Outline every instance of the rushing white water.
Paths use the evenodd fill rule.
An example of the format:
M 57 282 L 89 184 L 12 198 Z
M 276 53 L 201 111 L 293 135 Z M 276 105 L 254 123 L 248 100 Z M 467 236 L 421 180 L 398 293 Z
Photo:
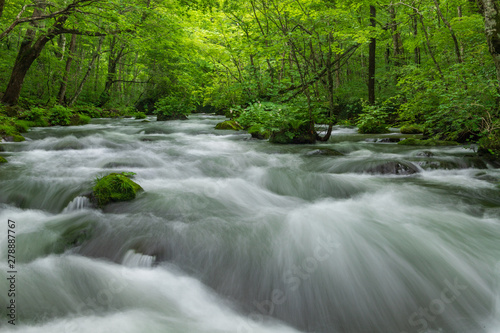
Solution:
M 247 133 L 213 130 L 222 117 L 195 115 L 188 121 L 142 123 L 136 120 L 97 120 L 86 126 L 32 130 L 24 143 L 4 144 L 9 163 L 0 167 L 0 271 L 7 272 L 7 218 L 16 221 L 17 305 L 18 322 L 15 327 L 1 319 L 1 332 L 428 332 L 500 332 L 500 171 L 462 147 L 426 149 L 400 146 L 358 134 L 352 129 L 337 127 L 329 143 L 303 146 L 281 146 L 251 139 Z M 135 179 L 145 190 L 132 202 L 110 204 L 103 210 L 94 209 L 84 195 L 90 191 L 95 178 L 110 172 L 135 171 Z M 8 301 L 6 284 L 0 282 L 0 306 L 4 310 Z M 329 156 L 326 149 L 339 150 L 344 156 Z

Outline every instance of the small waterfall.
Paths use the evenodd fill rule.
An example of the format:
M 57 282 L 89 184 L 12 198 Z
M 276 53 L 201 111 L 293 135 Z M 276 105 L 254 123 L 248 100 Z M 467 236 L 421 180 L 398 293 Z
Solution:
M 79 196 L 74 199 L 64 208 L 63 213 L 67 213 L 92 207 L 92 205 L 89 199 L 89 198 L 83 196 Z
M 153 264 L 156 258 L 155 256 L 151 256 L 142 254 L 141 253 L 137 253 L 133 250 L 128 250 L 125 255 L 122 261 L 122 265 L 129 267 L 152 267 Z

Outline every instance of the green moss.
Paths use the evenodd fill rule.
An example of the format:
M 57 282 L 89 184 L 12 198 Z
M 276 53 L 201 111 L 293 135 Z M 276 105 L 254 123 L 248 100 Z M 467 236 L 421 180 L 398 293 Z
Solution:
M 454 141 L 448 141 L 436 140 L 432 139 L 424 140 L 412 138 L 408 138 L 397 143 L 401 145 L 420 146 L 447 146 L 460 145 L 460 144 Z
M 21 135 L 14 135 L 13 137 L 13 141 L 16 142 L 21 142 L 25 141 L 25 138 Z
M 8 162 L 4 157 L 0 156 L 0 164 L 7 163 Z
M 120 174 L 116 173 L 112 173 L 97 180 L 95 185 L 93 188 L 93 194 L 99 206 L 102 207 L 110 202 L 127 201 L 134 199 L 138 191 L 143 191 L 142 187 L 127 177 L 134 175 L 131 173 L 124 173 Z
M 270 135 L 270 132 L 263 127 L 259 125 L 254 125 L 248 129 L 248 133 L 254 138 L 262 140 L 269 139 Z
M 91 119 L 89 116 L 80 114 L 75 114 L 71 116 L 70 121 L 70 125 L 76 126 L 77 125 L 84 125 L 88 124 L 91 120 Z
M 242 130 L 243 128 L 239 123 L 234 120 L 229 120 L 217 124 L 215 127 L 215 129 L 224 130 L 234 130 L 239 131 L 237 130 Z
M 403 134 L 419 134 L 423 132 L 423 130 L 420 126 L 416 125 L 405 125 L 400 128 L 400 132 Z

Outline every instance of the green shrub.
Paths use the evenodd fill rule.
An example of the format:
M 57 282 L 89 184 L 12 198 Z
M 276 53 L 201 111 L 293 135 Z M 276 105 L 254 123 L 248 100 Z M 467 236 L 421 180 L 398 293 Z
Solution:
M 100 108 L 93 105 L 80 105 L 75 107 L 74 106 L 74 111 L 83 115 L 86 115 L 92 118 L 99 118 L 103 117 L 103 110 Z
M 187 115 L 189 115 L 194 109 L 190 101 L 174 96 L 168 96 L 158 100 L 155 104 L 155 110 L 154 112 L 157 116 L 157 120 L 160 121 L 180 119 L 187 119 Z
M 368 105 L 367 103 L 363 103 L 363 113 L 359 115 L 357 123 L 359 133 L 368 134 L 372 134 L 387 133 L 389 132 L 387 123 L 386 122 L 389 116 L 389 115 L 385 107 L 376 105 Z
M 479 140 L 478 145 L 479 143 L 478 151 L 480 154 L 485 155 L 489 155 L 497 159 L 500 159 L 500 130 L 495 130 L 497 131 L 492 131 L 489 135 L 484 137 Z
M 50 124 L 53 126 L 57 125 L 64 126 L 70 125 L 72 115 L 73 115 L 71 110 L 66 108 L 65 107 L 60 105 L 56 105 L 50 109 L 48 119 Z
M 405 126 L 401 126 L 400 131 L 403 134 L 418 134 L 423 133 L 423 129 L 421 126 L 417 125 L 403 125 Z
M 137 112 L 134 115 L 136 120 L 137 119 L 143 119 L 147 118 L 146 114 L 142 112 Z

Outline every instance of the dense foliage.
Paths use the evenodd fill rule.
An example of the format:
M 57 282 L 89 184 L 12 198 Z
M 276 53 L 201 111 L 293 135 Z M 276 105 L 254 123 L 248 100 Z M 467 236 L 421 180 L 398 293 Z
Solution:
M 83 124 L 91 117 L 131 115 L 144 118 L 136 109 L 148 114 L 157 114 L 161 120 L 179 119 L 197 110 L 217 111 L 235 119 L 257 137 L 267 138 L 277 133 L 292 140 L 307 132 L 313 139 L 327 140 L 332 124 L 356 124 L 362 133 L 383 133 L 391 126 L 415 126 L 430 138 L 463 142 L 480 142 L 483 152 L 498 154 L 500 150 L 499 91 L 500 59 L 489 22 L 500 24 L 496 2 L 459 0 L 379 1 L 298 0 L 285 2 L 274 0 L 65 0 L 24 2 L 13 0 L 0 9 L 0 96 L 4 105 L 2 123 L 9 127 L 23 119 L 31 126 Z

